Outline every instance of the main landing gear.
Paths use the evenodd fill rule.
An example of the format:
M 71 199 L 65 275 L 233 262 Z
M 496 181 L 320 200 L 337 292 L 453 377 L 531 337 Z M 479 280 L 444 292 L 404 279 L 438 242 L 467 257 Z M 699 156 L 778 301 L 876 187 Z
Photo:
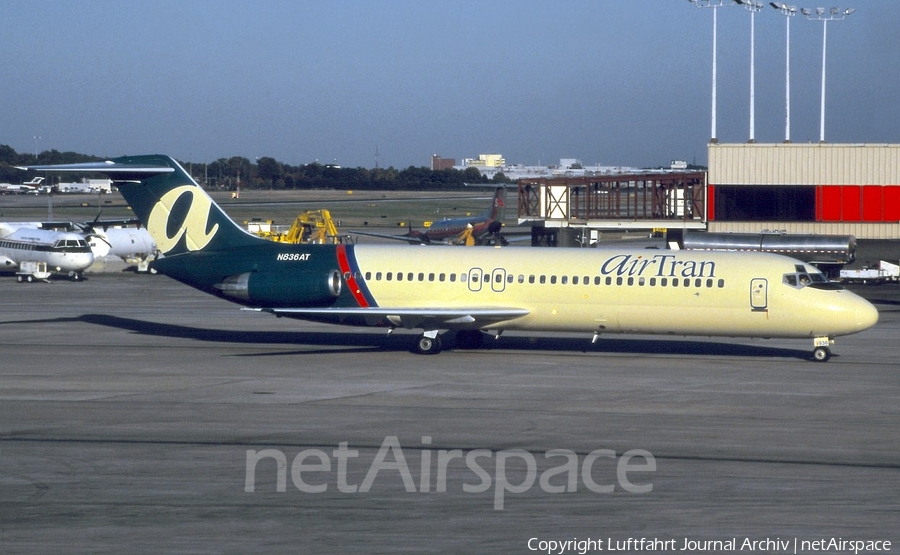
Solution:
M 416 341 L 415 349 L 416 353 L 429 355 L 439 353 L 442 348 L 442 342 L 438 330 L 427 330 Z
M 417 340 L 415 346 L 415 352 L 419 354 L 438 354 L 442 349 L 442 340 L 441 336 L 437 330 L 427 330 Z M 456 332 L 455 337 L 455 346 L 463 349 L 478 349 L 483 345 L 485 336 L 484 331 L 477 330 L 461 330 Z

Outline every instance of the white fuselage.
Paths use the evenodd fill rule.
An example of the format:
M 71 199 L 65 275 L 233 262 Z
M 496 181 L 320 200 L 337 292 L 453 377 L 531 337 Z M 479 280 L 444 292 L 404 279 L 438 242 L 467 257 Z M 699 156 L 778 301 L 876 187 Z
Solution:
M 145 228 L 133 228 L 111 227 L 104 230 L 100 228 L 95 229 L 85 237 L 93 252 L 95 257 L 116 256 L 125 260 L 134 259 L 145 259 L 155 254 L 157 250 L 155 242 Z
M 13 270 L 24 262 L 42 262 L 47 264 L 48 269 L 58 272 L 82 272 L 93 263 L 93 254 L 82 236 L 75 233 L 38 229 L 27 227 L 20 227 L 0 238 L 0 268 Z

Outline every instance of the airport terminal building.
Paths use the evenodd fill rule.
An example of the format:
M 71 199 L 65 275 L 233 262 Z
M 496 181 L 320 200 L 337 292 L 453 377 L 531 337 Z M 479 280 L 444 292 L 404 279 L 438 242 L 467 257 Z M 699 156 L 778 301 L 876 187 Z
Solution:
M 743 232 L 758 233 L 763 230 L 784 231 L 789 233 L 812 234 L 854 235 L 859 239 L 900 239 L 900 144 L 844 144 L 744 143 L 740 144 L 710 144 L 706 196 L 706 212 L 707 230 L 711 232 Z
M 675 229 L 740 233 L 782 232 L 793 234 L 854 235 L 857 239 L 900 240 L 900 144 L 709 143 L 708 148 L 708 172 L 673 172 L 568 178 L 525 179 L 519 180 L 519 223 L 581 236 L 604 230 Z

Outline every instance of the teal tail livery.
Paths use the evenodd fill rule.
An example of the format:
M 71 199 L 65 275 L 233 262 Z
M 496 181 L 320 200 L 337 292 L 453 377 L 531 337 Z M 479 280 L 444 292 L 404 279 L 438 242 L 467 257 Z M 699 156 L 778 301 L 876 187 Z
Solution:
M 736 252 L 503 247 L 459 248 L 447 246 L 294 244 L 270 242 L 242 230 L 173 159 L 162 155 L 124 157 L 96 163 L 21 168 L 35 171 L 98 172 L 110 176 L 165 256 L 152 263 L 156 270 L 195 288 L 257 310 L 281 316 L 337 324 L 422 330 L 414 349 L 423 355 L 440 352 L 445 333 L 454 332 L 456 347 L 476 348 L 489 330 L 498 336 L 504 331 L 585 333 L 596 341 L 601 334 L 614 333 L 811 339 L 813 360 L 830 359 L 834 337 L 860 332 L 876 324 L 879 312 L 869 302 L 831 282 L 813 266 L 791 258 L 767 253 Z

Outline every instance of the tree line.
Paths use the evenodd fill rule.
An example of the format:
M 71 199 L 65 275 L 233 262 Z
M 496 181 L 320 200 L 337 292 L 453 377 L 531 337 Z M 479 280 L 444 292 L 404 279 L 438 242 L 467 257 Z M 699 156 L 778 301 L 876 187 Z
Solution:
M 218 158 L 210 163 L 179 161 L 198 183 L 212 189 L 234 190 L 238 187 L 246 189 L 337 189 L 406 190 L 415 189 L 438 190 L 450 190 L 462 188 L 465 183 L 483 183 L 488 181 L 476 168 L 468 168 L 463 171 L 452 169 L 434 170 L 424 167 L 411 166 L 405 169 L 387 168 L 346 168 L 314 162 L 309 164 L 294 166 L 280 162 L 271 157 L 261 157 L 253 161 L 244 157 Z M 80 163 L 104 160 L 106 158 L 70 152 L 50 150 L 34 154 L 17 152 L 7 145 L 0 145 L 0 182 L 21 183 L 35 176 L 15 169 L 15 166 Z M 511 183 L 501 172 L 490 180 L 491 183 Z M 60 174 L 58 178 L 63 181 L 80 179 L 80 176 Z

